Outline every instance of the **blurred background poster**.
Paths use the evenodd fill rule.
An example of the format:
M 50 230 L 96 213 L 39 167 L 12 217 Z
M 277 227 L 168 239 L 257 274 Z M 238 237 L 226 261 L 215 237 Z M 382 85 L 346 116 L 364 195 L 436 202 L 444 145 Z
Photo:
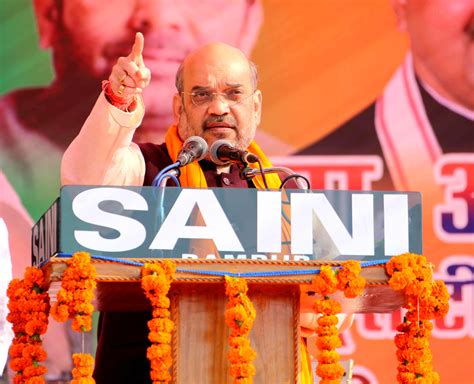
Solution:
M 77 133 L 100 91 L 100 81 L 107 78 L 111 65 L 131 43 L 135 29 L 145 31 L 145 45 L 159 46 L 169 62 L 150 66 L 157 85 L 145 100 L 152 116 L 138 141 L 161 140 L 161 131 L 169 122 L 170 96 L 174 92 L 172 75 L 183 52 L 207 41 L 224 40 L 243 49 L 258 66 L 263 100 L 263 117 L 259 142 L 278 164 L 285 165 L 311 178 L 313 189 L 411 190 L 423 192 L 424 238 L 424 255 L 433 262 L 436 278 L 445 280 L 452 296 L 450 312 L 444 321 L 436 321 L 431 341 L 435 369 L 441 374 L 441 383 L 466 384 L 474 382 L 470 358 L 474 351 L 473 293 L 474 245 L 474 5 L 472 0 L 294 0 L 203 0 L 198 3 L 184 0 L 151 2 L 137 0 L 98 2 L 87 0 L 1 0 L 0 57 L 2 72 L 0 79 L 0 168 L 35 221 L 58 195 L 60 156 Z M 390 314 L 357 315 L 353 327 L 343 334 L 342 359 L 354 359 L 354 383 L 392 383 L 396 381 L 395 328 L 402 320 L 401 312 Z M 145 12 L 149 19 L 138 14 L 138 4 L 160 4 Z M 200 25 L 187 33 L 180 23 Z M 223 30 L 223 22 L 238 26 Z

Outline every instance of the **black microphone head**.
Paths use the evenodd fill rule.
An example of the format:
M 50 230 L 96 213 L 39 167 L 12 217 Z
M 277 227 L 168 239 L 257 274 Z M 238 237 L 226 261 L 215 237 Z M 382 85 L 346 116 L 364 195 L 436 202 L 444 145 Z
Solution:
M 233 148 L 233 146 L 229 141 L 222 139 L 215 141 L 211 146 L 209 150 L 211 161 L 218 165 L 226 165 L 230 163 L 229 161 L 224 161 L 220 160 L 218 153 L 219 149 L 223 146 L 227 146 L 228 147 Z
M 198 161 L 204 158 L 207 154 L 208 150 L 208 146 L 206 141 L 202 137 L 198 136 L 192 136 L 184 141 L 182 149 L 177 160 L 181 163 L 181 167 L 182 166 L 186 165 L 194 161 Z
M 246 152 L 243 159 L 247 163 L 257 163 L 259 160 L 258 156 L 250 152 Z

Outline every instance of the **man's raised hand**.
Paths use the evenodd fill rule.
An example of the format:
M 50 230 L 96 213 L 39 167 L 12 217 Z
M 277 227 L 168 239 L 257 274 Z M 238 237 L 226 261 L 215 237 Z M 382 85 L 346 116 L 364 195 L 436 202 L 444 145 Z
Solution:
M 109 78 L 111 90 L 118 97 L 125 98 L 129 98 L 138 94 L 149 84 L 151 77 L 151 73 L 144 63 L 142 54 L 144 46 L 144 37 L 142 33 L 137 32 L 133 46 L 128 56 L 124 57 L 119 57 L 116 64 L 113 66 L 111 74 Z

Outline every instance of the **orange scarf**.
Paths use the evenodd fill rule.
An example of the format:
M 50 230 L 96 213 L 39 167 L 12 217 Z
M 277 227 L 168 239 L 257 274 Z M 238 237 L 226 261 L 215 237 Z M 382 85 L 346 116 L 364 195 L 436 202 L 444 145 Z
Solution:
M 207 188 L 207 184 L 202 170 L 198 162 L 193 162 L 181 168 L 180 182 L 182 187 L 190 187 Z M 165 137 L 165 141 L 168 152 L 173 162 L 175 162 L 183 145 L 183 141 L 179 137 L 177 127 L 176 125 L 172 125 L 168 130 Z M 271 163 L 256 142 L 253 140 L 249 146 L 248 151 L 258 156 L 264 168 L 272 167 Z M 265 176 L 269 189 L 278 189 L 281 183 L 281 182 L 277 174 L 269 174 Z M 257 189 L 264 189 L 264 184 L 261 176 L 255 176 L 252 180 Z M 250 167 L 254 168 L 258 168 L 258 164 L 250 164 Z

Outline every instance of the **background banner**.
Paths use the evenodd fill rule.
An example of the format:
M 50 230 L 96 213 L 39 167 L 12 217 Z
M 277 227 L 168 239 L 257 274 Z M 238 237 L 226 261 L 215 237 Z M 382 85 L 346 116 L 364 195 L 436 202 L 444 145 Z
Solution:
M 59 194 L 59 167 L 61 155 L 80 128 L 100 91 L 100 81 L 106 78 L 117 57 L 127 53 L 137 29 L 145 34 L 145 62 L 152 71 L 153 81 L 145 96 L 147 116 L 137 134 L 136 141 L 160 141 L 169 121 L 174 75 L 179 62 L 190 49 L 209 41 L 221 40 L 237 46 L 246 52 L 258 66 L 263 102 L 262 121 L 258 141 L 276 164 L 287 166 L 311 178 L 312 189 L 391 190 L 421 192 L 423 197 L 423 253 L 433 264 L 436 278 L 445 280 L 451 295 L 451 309 L 446 319 L 435 323 L 432 340 L 434 367 L 440 374 L 442 383 L 465 384 L 474 382 L 474 374 L 469 359 L 474 351 L 474 277 L 474 104 L 474 5 L 471 0 L 429 1 L 403 0 L 245 0 L 159 1 L 111 0 L 104 2 L 85 0 L 2 0 L 0 4 L 0 59 L 2 66 L 0 85 L 0 169 L 35 222 L 44 213 Z M 392 383 L 396 381 L 395 328 L 402 318 L 402 312 L 391 314 L 357 315 L 354 325 L 344 335 L 343 358 L 354 358 L 354 383 Z M 12 237 L 16 228 L 24 227 L 25 213 L 13 197 L 0 207 Z M 12 244 L 14 263 L 20 259 L 18 245 Z

